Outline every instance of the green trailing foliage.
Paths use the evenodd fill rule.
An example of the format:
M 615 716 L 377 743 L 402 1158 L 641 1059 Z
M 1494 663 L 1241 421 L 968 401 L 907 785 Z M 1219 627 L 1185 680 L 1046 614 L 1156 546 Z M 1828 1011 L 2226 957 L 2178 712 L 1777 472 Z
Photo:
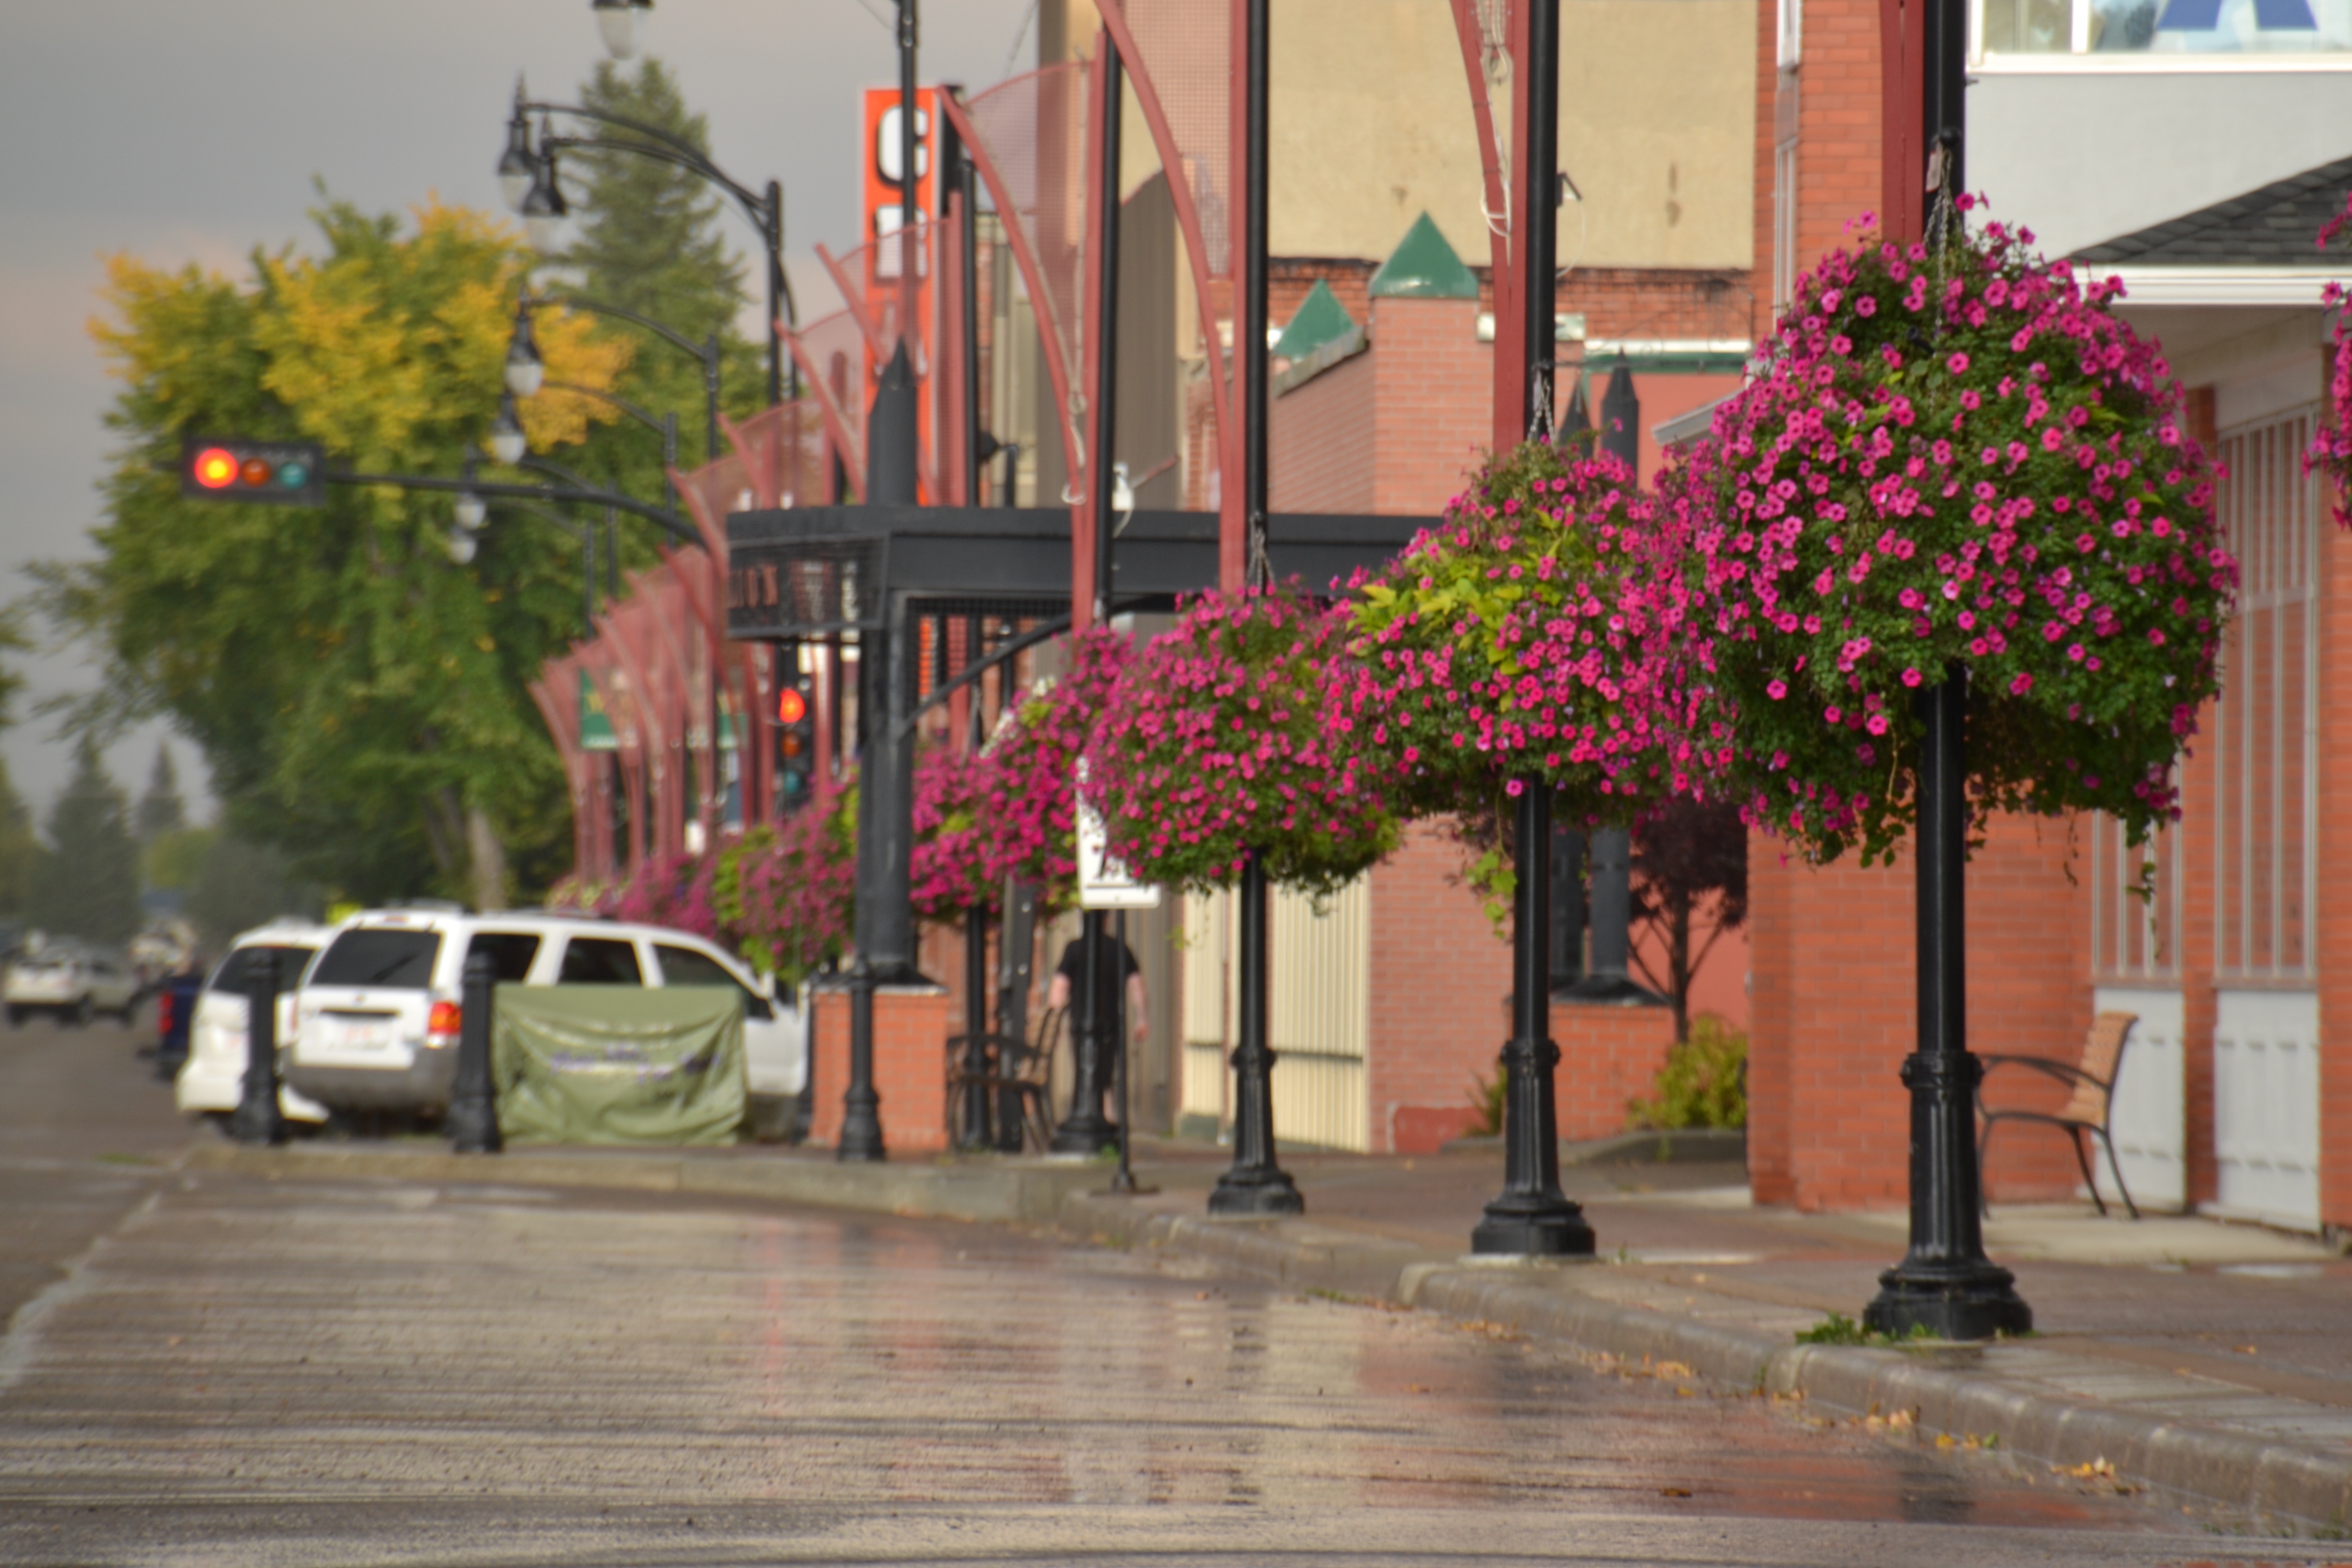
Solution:
M 1746 1078 L 1748 1036 L 1711 1013 L 1691 1020 L 1688 1038 L 1673 1046 L 1654 1081 L 1653 1098 L 1629 1101 L 1629 1123 L 1634 1127 L 1675 1130 L 1706 1128 L 1744 1129 L 1747 1115 Z

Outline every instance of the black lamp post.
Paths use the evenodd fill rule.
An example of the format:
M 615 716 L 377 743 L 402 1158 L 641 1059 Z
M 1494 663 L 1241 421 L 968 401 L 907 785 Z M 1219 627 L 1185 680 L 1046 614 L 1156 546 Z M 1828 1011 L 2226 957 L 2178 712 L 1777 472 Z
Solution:
M 497 963 L 488 951 L 470 952 L 463 965 L 459 1047 L 445 1127 L 456 1152 L 494 1153 L 502 1151 L 491 1067 L 491 1040 Z
M 1276 1057 L 1268 1037 L 1268 885 L 1261 860 L 1253 853 L 1244 862 L 1238 889 L 1237 1039 L 1232 1060 L 1234 1076 L 1234 1162 L 1209 1195 L 1209 1213 L 1231 1215 L 1297 1214 L 1305 1206 L 1292 1178 L 1276 1163 L 1271 1089 Z M 1244 293 L 1237 353 L 1244 383 L 1244 507 L 1248 533 L 1246 556 L 1250 582 L 1260 584 L 1265 574 L 1267 491 L 1267 148 L 1269 101 L 1269 0 L 1249 0 L 1245 100 Z
M 246 992 L 247 999 L 247 1060 L 240 1101 L 232 1118 L 231 1131 L 240 1144 L 272 1145 L 285 1142 L 286 1131 L 280 1109 L 276 1068 L 277 1050 L 276 1024 L 279 986 L 278 954 L 268 947 L 247 949 Z
M 772 407 L 783 402 L 788 381 L 798 380 L 788 369 L 782 343 L 783 324 L 796 321 L 796 310 L 782 258 L 783 203 L 781 184 L 772 180 L 757 193 L 731 177 L 694 143 L 658 127 L 589 107 L 530 100 L 519 79 L 506 143 L 497 166 L 503 189 L 511 202 L 527 163 L 529 182 L 518 205 L 534 248 L 547 256 L 557 251 L 558 226 L 570 209 L 560 187 L 558 155 L 568 148 L 625 153 L 680 167 L 720 189 L 735 202 L 758 233 L 767 256 L 767 401 Z M 554 134 L 549 120 L 559 113 L 628 132 L 631 140 Z M 527 116 L 535 112 L 542 116 L 537 151 L 531 147 Z M 624 6 L 631 14 L 650 6 Z
M 1917 986 L 1916 1048 L 1902 1067 L 1902 1081 L 1910 1093 L 1910 1237 L 1905 1259 L 1881 1276 L 1881 1289 L 1864 1313 L 1867 1328 L 1901 1337 L 1920 1327 L 1951 1341 L 2030 1331 L 2032 1310 L 2013 1289 L 2014 1276 L 1984 1256 L 1973 1094 L 1983 1068 L 1967 1047 L 1965 1004 L 1965 897 L 1968 676 L 1961 669 L 1917 693 L 1914 710 L 1922 725 L 1916 818 Z M 1963 163 L 1968 15 L 1958 0 L 1927 0 L 1923 48 L 1925 144 L 1941 155 L 1941 193 L 1965 190 Z M 1960 221 L 1955 211 L 1931 216 L 1930 223 Z
M 1550 1037 L 1551 792 L 1546 780 L 1533 775 L 1516 781 L 1513 986 L 1513 1036 L 1500 1055 L 1506 1081 L 1504 1191 L 1487 1205 L 1473 1236 L 1474 1253 L 1553 1256 L 1591 1255 L 1596 1241 L 1579 1206 L 1559 1191 L 1554 1073 L 1560 1055 Z M 1554 343 L 1559 0 L 1521 0 L 1525 39 L 1519 90 L 1524 93 L 1524 156 L 1515 246 L 1523 268 L 1517 279 L 1524 306 L 1523 340 L 1528 373 L 1520 421 L 1529 438 L 1546 437 Z

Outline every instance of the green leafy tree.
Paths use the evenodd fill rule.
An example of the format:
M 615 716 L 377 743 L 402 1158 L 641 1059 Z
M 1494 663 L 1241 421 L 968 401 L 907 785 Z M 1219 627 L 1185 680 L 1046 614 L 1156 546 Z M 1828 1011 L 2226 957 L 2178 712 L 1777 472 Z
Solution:
M 335 464 L 363 472 L 457 475 L 498 408 L 511 303 L 529 259 L 513 231 L 478 214 L 428 204 L 407 225 L 331 202 L 318 211 L 320 254 L 257 254 L 243 283 L 192 268 L 169 273 L 117 257 L 95 337 L 123 385 L 108 420 L 118 437 L 92 563 L 37 568 L 49 614 L 103 651 L 107 678 L 76 719 L 87 727 L 161 712 L 204 749 L 232 833 L 282 854 L 301 875 L 365 900 L 436 890 L 490 907 L 544 883 L 568 857 L 566 806 L 558 763 L 525 686 L 577 630 L 579 558 L 566 535 L 520 513 L 495 512 L 469 564 L 452 560 L 447 497 L 386 487 L 334 487 L 320 510 L 183 500 L 172 473 L 184 435 L 223 431 L 320 441 Z M 630 349 L 560 318 L 539 334 L 552 377 L 609 387 Z M 572 448 L 608 413 L 577 397 L 532 399 L 523 416 L 536 450 Z
M 22 913 L 39 849 L 30 814 L 7 773 L 5 763 L 0 763 L 0 919 L 13 918 Z M 0 663 L 0 730 L 13 721 L 13 703 L 22 686 L 22 676 L 5 663 Z M 27 646 L 18 616 L 0 611 L 0 654 L 23 650 Z
M 48 932 L 104 943 L 120 943 L 135 934 L 140 928 L 138 848 L 131 831 L 126 795 L 107 773 L 95 739 L 85 733 L 76 743 L 75 772 L 51 807 L 40 856 L 34 865 L 26 911 L 28 922 Z
M 584 149 L 566 154 L 564 169 L 582 177 L 586 192 L 573 205 L 578 235 L 563 259 L 583 295 L 648 316 L 698 343 L 716 334 L 722 354 L 722 405 L 732 417 L 745 416 L 764 403 L 763 347 L 750 343 L 734 328 L 748 298 L 745 268 L 728 244 L 727 198 L 707 181 L 672 163 L 630 151 Z M 639 344 L 617 390 L 656 418 L 673 413 L 678 423 L 680 467 L 691 468 L 705 461 L 706 400 L 700 365 L 631 324 L 599 317 L 596 331 Z M 706 117 L 688 110 L 676 77 L 661 61 L 647 57 L 632 69 L 603 61 L 581 89 L 583 105 L 663 130 L 709 153 Z M 631 419 L 595 434 L 583 469 L 645 500 L 662 494 L 659 437 Z M 603 142 L 647 144 L 649 140 L 621 128 L 599 125 L 593 133 Z
M 138 804 L 134 819 L 134 834 L 143 848 L 165 835 L 177 833 L 187 826 L 184 805 L 177 785 L 176 772 L 168 744 L 159 745 L 147 790 Z

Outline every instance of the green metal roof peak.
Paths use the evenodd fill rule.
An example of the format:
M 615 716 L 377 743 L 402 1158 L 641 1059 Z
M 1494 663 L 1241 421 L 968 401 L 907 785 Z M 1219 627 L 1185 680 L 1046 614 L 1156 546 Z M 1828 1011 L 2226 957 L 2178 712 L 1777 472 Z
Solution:
M 1325 281 L 1318 279 L 1287 323 L 1273 351 L 1274 356 L 1297 362 L 1324 345 L 1341 337 L 1357 325 Z
M 1442 298 L 1476 300 L 1479 292 L 1476 279 L 1424 211 L 1415 221 L 1396 249 L 1371 279 L 1369 290 L 1372 297 Z

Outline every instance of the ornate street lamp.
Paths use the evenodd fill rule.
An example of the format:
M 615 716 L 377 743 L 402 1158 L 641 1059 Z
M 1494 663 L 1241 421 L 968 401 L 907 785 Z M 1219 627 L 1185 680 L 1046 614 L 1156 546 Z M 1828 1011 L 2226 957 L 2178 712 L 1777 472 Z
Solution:
M 598 24 L 604 47 L 611 58 L 619 61 L 632 58 L 637 51 L 640 33 L 647 14 L 653 7 L 653 0 L 592 0 L 592 9 Z
M 527 295 L 519 301 L 515 322 L 504 369 L 504 381 L 509 394 L 520 398 L 536 395 L 543 382 L 545 372 L 544 361 L 536 346 L 530 314 L 530 300 Z
M 552 257 L 560 250 L 560 227 L 570 213 L 561 189 L 557 149 L 543 125 L 541 140 L 544 148 L 535 163 L 533 181 L 520 208 L 530 245 L 542 256 Z
M 528 449 L 527 437 L 519 419 L 519 413 L 514 394 L 509 392 L 502 396 L 499 412 L 492 425 L 487 445 L 493 457 L 502 464 L 513 466 L 520 460 Z
M 522 108 L 523 96 L 521 83 L 518 80 L 516 106 L 508 124 L 508 142 L 496 167 L 503 198 L 509 210 L 520 213 L 537 175 L 537 159 L 531 146 L 528 119 Z

